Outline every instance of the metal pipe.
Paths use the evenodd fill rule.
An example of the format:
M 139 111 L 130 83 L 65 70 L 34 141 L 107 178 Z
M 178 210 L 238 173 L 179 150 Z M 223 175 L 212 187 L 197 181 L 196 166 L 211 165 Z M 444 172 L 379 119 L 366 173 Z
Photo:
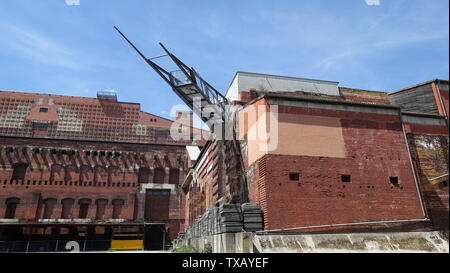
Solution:
M 162 55 L 150 58 L 147 60 L 151 60 L 164 57 L 168 56 L 169 55 L 166 54 Z
M 445 105 L 444 104 L 441 96 L 439 87 L 440 81 L 441 80 L 437 79 L 437 83 L 435 83 L 438 95 L 441 105 L 442 108 L 445 116 L 445 120 L 446 118 L 448 129 L 449 127 L 448 114 L 445 108 Z
M 413 222 L 417 222 L 430 221 L 430 220 L 426 218 L 424 219 L 418 219 L 398 220 L 389 220 L 383 221 L 363 222 L 354 223 L 338 224 L 327 225 L 311 226 L 305 227 L 289 228 L 283 229 L 269 230 L 265 231 L 265 230 L 260 231 L 256 231 L 256 233 L 264 233 L 271 232 L 286 231 L 295 230 L 310 229 L 314 228 L 333 227 L 345 226 L 362 225 L 378 224 L 385 223 L 392 223 Z
M 145 60 L 147 60 L 145 56 L 140 52 L 128 38 L 115 26 L 114 27 L 126 41 L 130 44 L 141 57 Z
M 429 179 L 425 182 L 421 183 L 424 184 L 426 183 L 429 182 L 442 178 L 446 176 L 449 176 L 449 173 L 436 177 Z
M 406 134 L 403 120 L 402 116 L 401 109 L 399 109 L 399 113 L 402 129 L 408 154 L 409 159 L 413 174 L 414 182 L 415 180 L 416 189 L 420 203 L 422 211 L 423 217 L 427 217 L 426 216 L 424 205 L 422 199 L 421 193 L 420 192 L 419 183 L 417 178 L 416 171 L 413 164 L 411 153 Z

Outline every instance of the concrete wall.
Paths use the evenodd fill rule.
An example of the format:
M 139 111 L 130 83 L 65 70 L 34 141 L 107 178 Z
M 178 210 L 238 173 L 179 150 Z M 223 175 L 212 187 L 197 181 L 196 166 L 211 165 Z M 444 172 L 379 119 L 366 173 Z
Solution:
M 243 72 L 237 72 L 237 73 L 226 94 L 226 96 L 230 101 L 239 100 L 240 96 L 240 91 L 247 91 L 251 89 L 257 89 L 263 91 L 268 91 L 272 92 L 279 91 L 291 92 L 296 91 L 303 91 L 339 96 L 338 82 L 325 81 L 292 77 L 281 76 L 264 74 Z
M 448 232 L 403 232 L 401 233 L 355 233 L 333 234 L 299 235 L 256 235 L 253 233 L 231 233 L 179 241 L 174 245 L 176 248 L 185 245 L 193 245 L 196 249 L 203 250 L 208 241 L 213 246 L 213 253 L 337 253 L 353 252 L 360 253 L 368 252 L 403 253 L 413 252 L 420 253 L 449 253 Z
M 425 252 L 449 252 L 448 235 L 448 231 L 446 234 L 437 232 L 410 232 L 408 233 L 362 233 L 340 234 L 302 235 L 269 235 L 255 236 L 253 239 L 254 250 L 263 253 L 332 253 L 337 252 L 341 253 L 350 252 L 384 252 L 388 253 Z

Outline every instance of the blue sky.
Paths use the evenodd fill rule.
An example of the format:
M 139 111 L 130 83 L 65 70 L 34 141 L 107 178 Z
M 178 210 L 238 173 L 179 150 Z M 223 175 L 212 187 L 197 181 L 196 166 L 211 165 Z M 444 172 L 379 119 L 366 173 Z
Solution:
M 449 0 L 380 0 L 380 5 L 367 5 L 365 0 L 329 1 L 324 0 L 304 1 L 294 0 L 290 1 L 178 0 L 167 1 L 109 0 L 80 0 L 79 6 L 68 6 L 64 0 L 0 0 L 0 90 L 12 90 L 95 97 L 98 90 L 116 90 L 120 101 L 140 102 L 142 110 L 168 118 L 171 107 L 182 102 L 145 62 L 129 47 L 113 28 L 115 24 L 149 57 L 163 54 L 157 42 L 161 42 L 187 64 L 195 67 L 202 77 L 224 94 L 237 70 L 337 81 L 341 86 L 384 91 L 391 91 L 435 78 L 449 79 Z

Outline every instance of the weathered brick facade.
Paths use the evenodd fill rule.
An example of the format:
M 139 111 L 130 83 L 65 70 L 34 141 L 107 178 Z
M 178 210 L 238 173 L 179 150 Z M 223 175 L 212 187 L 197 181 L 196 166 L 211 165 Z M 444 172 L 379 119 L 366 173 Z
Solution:
M 448 229 L 449 223 L 449 198 L 448 185 L 449 161 L 448 150 L 449 144 L 448 129 L 443 118 L 440 119 L 424 116 L 409 120 L 405 120 L 409 146 L 416 171 L 417 172 L 421 190 L 427 211 L 434 227 L 438 229 Z M 431 122 L 438 119 L 439 123 Z
M 175 239 L 180 229 L 184 228 L 184 210 L 179 185 L 184 179 L 187 166 L 186 150 L 185 145 L 192 145 L 192 140 L 173 140 L 169 134 L 172 121 L 140 111 L 140 104 L 118 102 L 113 100 L 0 91 L 0 219 L 4 218 L 1 225 L 0 230 L 36 225 L 55 228 L 70 226 L 81 226 L 84 220 L 76 219 L 88 219 L 89 226 L 138 225 L 156 223 L 164 225 L 167 240 Z M 189 126 L 191 135 L 202 132 Z
M 184 182 L 186 197 L 186 212 L 187 226 L 204 213 L 206 208 L 221 202 L 257 202 L 264 212 L 265 230 L 300 228 L 314 226 L 325 226 L 321 228 L 300 229 L 307 231 L 344 231 L 389 230 L 394 231 L 441 229 L 448 229 L 448 122 L 445 110 L 448 106 L 448 81 L 431 81 L 414 87 L 412 91 L 401 91 L 391 97 L 388 93 L 339 87 L 340 97 L 300 91 L 278 91 L 272 92 L 252 90 L 239 92 L 240 100 L 232 103 L 245 106 L 239 112 L 236 127 L 240 128 L 239 149 L 233 152 L 239 164 L 235 165 L 245 177 L 234 177 L 240 193 L 238 199 L 233 200 L 230 188 L 217 195 L 219 187 L 212 188 L 232 173 L 220 173 L 229 161 L 223 162 L 216 154 L 228 154 L 233 151 L 215 140 L 206 146 Z M 262 112 L 269 112 L 272 107 L 277 107 L 278 146 L 274 149 L 268 149 L 268 141 L 255 140 L 248 136 L 255 133 L 255 126 L 260 120 L 272 127 L 269 115 L 263 116 Z M 413 111 L 421 102 L 419 97 L 413 97 L 418 89 L 427 102 Z M 422 108 L 434 113 L 420 113 Z M 364 224 L 367 222 L 381 222 L 378 224 Z M 438 89 L 440 96 L 435 95 Z

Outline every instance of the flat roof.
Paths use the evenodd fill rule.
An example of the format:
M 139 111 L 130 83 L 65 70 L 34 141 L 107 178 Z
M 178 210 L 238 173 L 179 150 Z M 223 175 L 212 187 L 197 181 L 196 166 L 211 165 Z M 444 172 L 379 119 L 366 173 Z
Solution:
M 323 83 L 337 85 L 340 83 L 336 81 L 321 80 L 306 78 L 297 77 L 289 76 L 285 76 L 270 74 L 261 73 L 253 72 L 237 71 L 234 76 L 231 82 L 225 95 L 225 97 L 228 93 L 232 84 L 238 75 L 242 75 L 255 76 L 265 77 L 269 76 L 270 77 L 274 77 L 282 79 L 287 79 L 304 81 L 308 82 Z
M 398 93 L 404 91 L 421 86 L 435 82 L 440 81 L 449 83 L 448 82 L 450 81 L 436 78 L 431 80 L 430 80 L 407 87 L 394 91 L 388 94 L 389 95 Z

